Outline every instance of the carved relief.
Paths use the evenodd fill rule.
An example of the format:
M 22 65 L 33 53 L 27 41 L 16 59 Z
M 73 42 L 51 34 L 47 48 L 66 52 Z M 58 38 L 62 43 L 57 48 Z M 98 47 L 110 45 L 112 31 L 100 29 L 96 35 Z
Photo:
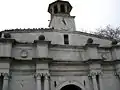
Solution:
M 24 86 L 24 80 L 16 80 L 16 81 L 20 86 L 22 89 Z
M 21 50 L 21 53 L 20 54 L 22 58 L 27 58 L 28 56 L 28 51 L 26 50 Z
M 99 57 L 104 60 L 111 60 L 111 57 L 110 52 L 99 52 Z
M 33 56 L 34 52 L 33 48 L 30 46 L 26 46 L 18 45 L 20 46 L 15 46 L 12 51 L 12 57 L 15 57 L 15 59 L 24 59 L 31 60 Z

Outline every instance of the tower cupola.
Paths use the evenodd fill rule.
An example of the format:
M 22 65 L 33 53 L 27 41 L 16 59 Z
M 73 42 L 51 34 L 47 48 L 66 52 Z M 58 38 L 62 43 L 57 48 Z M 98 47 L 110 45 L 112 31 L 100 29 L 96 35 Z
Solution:
M 67 1 L 58 0 L 54 2 L 50 4 L 49 3 L 48 11 L 51 15 L 58 14 L 70 15 L 70 13 L 72 9 L 72 8 L 71 4 Z
M 54 2 L 50 4 L 49 3 L 48 11 L 51 15 L 51 19 L 49 25 L 50 28 L 53 28 L 59 30 L 66 30 L 75 31 L 76 29 L 74 20 L 75 16 L 71 16 L 70 13 L 72 9 L 72 8 L 71 4 L 67 1 L 58 0 Z

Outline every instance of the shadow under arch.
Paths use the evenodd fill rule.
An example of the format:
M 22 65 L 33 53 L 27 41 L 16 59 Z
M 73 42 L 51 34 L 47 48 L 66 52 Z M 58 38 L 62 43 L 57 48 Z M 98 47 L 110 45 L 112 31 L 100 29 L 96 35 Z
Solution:
M 61 88 L 60 90 L 83 90 L 81 88 L 75 85 L 71 84 L 67 85 Z
M 76 81 L 66 81 L 62 83 L 55 89 L 57 90 L 86 90 L 84 86 L 80 83 Z M 73 88 L 74 88 L 75 89 L 73 89 Z

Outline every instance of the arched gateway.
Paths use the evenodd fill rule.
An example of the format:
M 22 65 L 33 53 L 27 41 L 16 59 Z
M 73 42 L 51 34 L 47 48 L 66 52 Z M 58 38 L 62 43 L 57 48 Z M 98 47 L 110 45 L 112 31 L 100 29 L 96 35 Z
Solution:
M 55 90 L 86 90 L 82 84 L 76 81 L 66 81 L 62 83 L 57 87 L 57 89 Z
M 83 90 L 81 88 L 75 85 L 71 84 L 69 85 L 67 85 L 61 88 L 60 90 Z

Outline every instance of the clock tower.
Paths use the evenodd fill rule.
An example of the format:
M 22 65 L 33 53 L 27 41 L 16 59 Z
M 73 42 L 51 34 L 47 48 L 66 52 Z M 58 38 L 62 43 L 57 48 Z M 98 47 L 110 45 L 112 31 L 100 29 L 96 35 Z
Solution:
M 50 28 L 53 28 L 59 30 L 66 30 L 75 31 L 76 30 L 75 25 L 75 21 L 74 20 L 75 16 L 70 16 L 70 11 L 71 13 L 72 8 L 71 4 L 67 1 L 58 0 L 54 2 L 50 4 L 49 3 L 48 11 L 51 15 L 51 19 L 49 25 Z

